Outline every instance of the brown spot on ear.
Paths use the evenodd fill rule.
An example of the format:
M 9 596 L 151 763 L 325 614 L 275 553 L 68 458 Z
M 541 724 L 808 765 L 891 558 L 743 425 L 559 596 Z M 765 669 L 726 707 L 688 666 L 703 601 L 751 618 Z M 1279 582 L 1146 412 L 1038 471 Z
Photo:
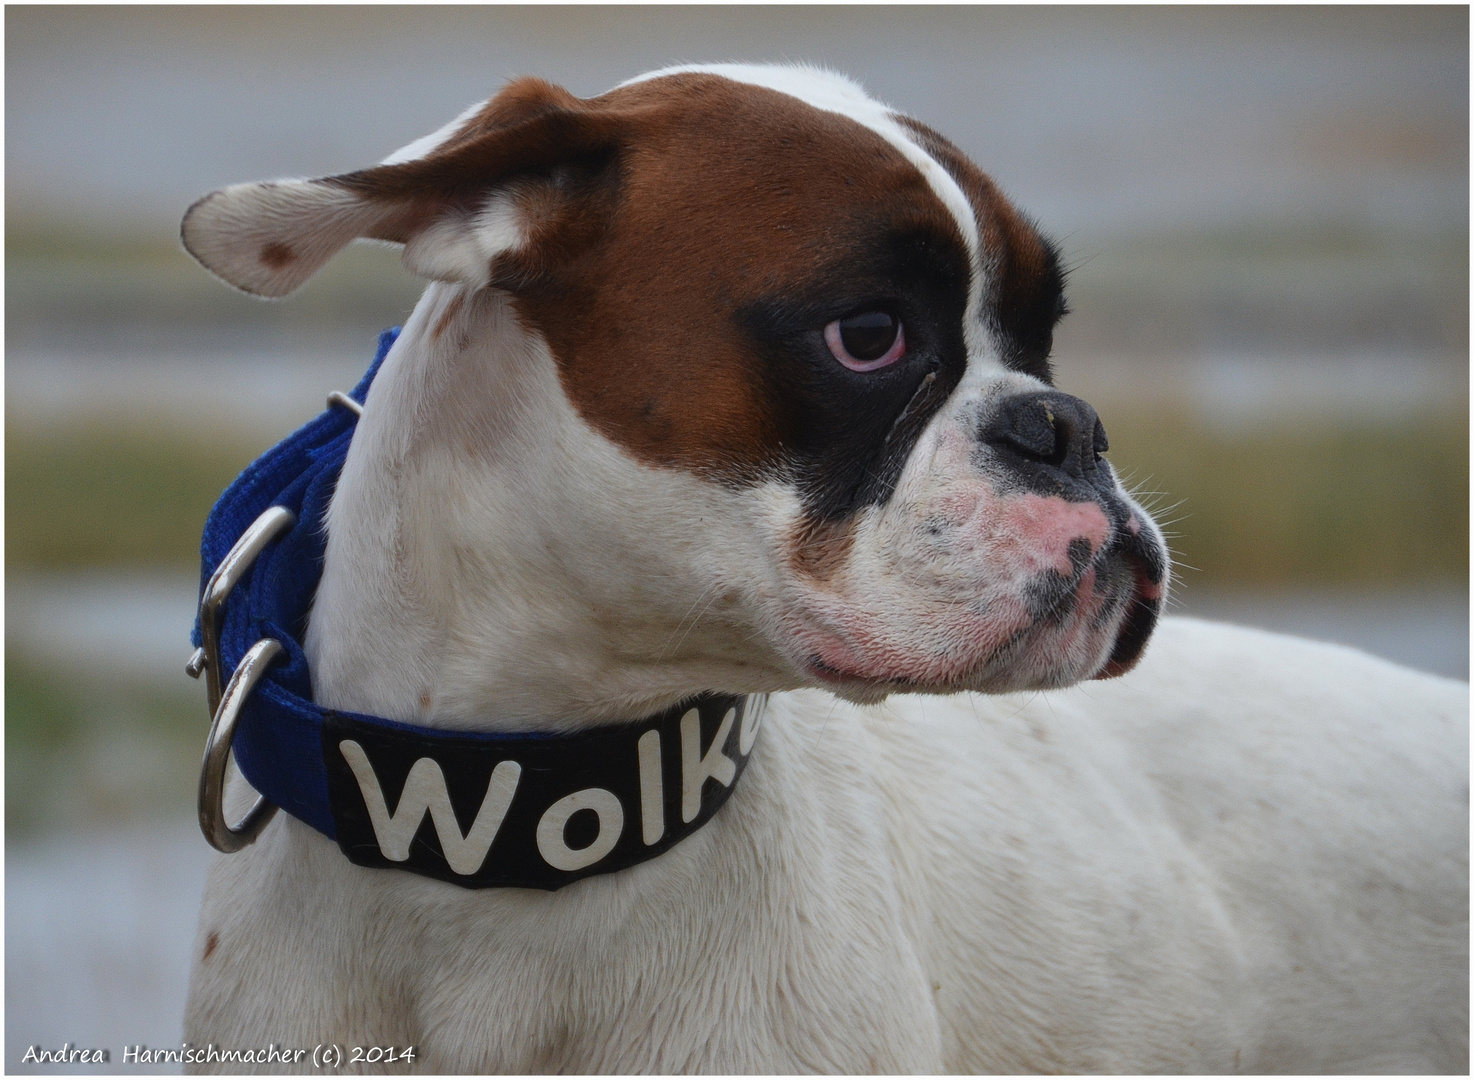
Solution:
M 281 270 L 296 260 L 296 255 L 288 245 L 280 242 L 270 242 L 263 247 L 260 254 L 260 261 L 265 265 L 274 270 Z
M 445 310 L 432 331 L 432 337 L 438 340 L 444 333 L 454 319 L 461 311 L 464 300 L 464 294 L 462 293 L 454 296 L 446 306 Z
M 218 935 L 215 931 L 208 934 L 204 950 L 202 956 L 202 961 L 207 961 L 215 951 L 218 945 Z
M 855 537 L 855 523 L 852 517 L 833 521 L 801 519 L 790 538 L 791 560 L 797 572 L 816 581 L 827 581 L 842 567 L 853 545 Z

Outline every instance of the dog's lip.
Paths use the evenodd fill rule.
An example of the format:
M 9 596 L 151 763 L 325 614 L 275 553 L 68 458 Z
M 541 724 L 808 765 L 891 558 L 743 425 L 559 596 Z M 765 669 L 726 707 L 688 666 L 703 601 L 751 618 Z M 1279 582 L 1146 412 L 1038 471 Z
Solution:
M 1162 589 L 1146 579 L 1145 570 L 1138 563 L 1135 568 L 1137 581 L 1128 605 L 1126 617 L 1117 633 L 1115 643 L 1107 661 L 1091 678 L 1097 680 L 1114 678 L 1129 672 L 1140 659 L 1160 614 L 1162 599 Z
M 1129 530 L 1119 550 L 1130 562 L 1134 576 L 1131 596 L 1127 603 L 1126 615 L 1117 631 L 1115 642 L 1105 664 L 1090 678 L 1098 680 L 1118 677 L 1131 670 L 1141 658 L 1159 617 L 1165 596 L 1161 557 L 1153 558 L 1134 515 L 1131 522 L 1138 527 Z
M 832 685 L 862 685 L 868 687 L 892 687 L 900 689 L 918 689 L 922 684 L 916 680 L 903 677 L 883 677 L 869 676 L 835 667 L 828 664 L 817 655 L 812 655 L 807 658 L 805 666 L 808 673 Z

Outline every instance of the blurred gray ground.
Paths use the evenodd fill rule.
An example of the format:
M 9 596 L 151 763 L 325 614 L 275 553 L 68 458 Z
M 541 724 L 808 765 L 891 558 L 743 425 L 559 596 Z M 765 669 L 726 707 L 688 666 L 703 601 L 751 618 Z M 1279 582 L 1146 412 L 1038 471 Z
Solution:
M 1062 245 L 1074 311 L 1056 339 L 1060 384 L 1108 410 L 1124 404 L 1186 409 L 1205 426 L 1373 417 L 1399 425 L 1468 398 L 1468 12 L 1466 8 L 841 8 L 11 7 L 6 9 L 6 423 L 14 432 L 135 421 L 246 433 L 264 445 L 317 412 L 327 391 L 357 381 L 379 329 L 404 319 L 418 288 L 384 250 L 350 251 L 288 304 L 269 305 L 227 292 L 177 250 L 177 220 L 190 201 L 223 183 L 354 170 L 435 129 L 516 74 L 539 74 L 586 96 L 669 62 L 786 59 L 821 63 L 853 75 L 871 92 L 947 133 Z M 136 792 L 190 787 L 193 765 L 141 734 L 133 718 L 107 716 L 96 744 L 51 764 L 102 795 L 91 810 L 55 809 L 54 827 L 6 844 L 6 1070 L 21 1072 L 26 1045 L 110 1047 L 117 1072 L 125 1044 L 177 1045 L 197 903 L 209 853 L 181 799 L 171 816 Z M 37 665 L 204 696 L 181 675 L 197 580 L 183 571 L 41 573 L 7 566 L 6 650 Z M 1397 592 L 1210 592 L 1187 579 L 1174 610 L 1335 640 L 1457 679 L 1468 675 L 1468 592 L 1462 584 Z M 67 799 L 67 776 L 32 778 Z
M 5 1062 L 6 1072 L 96 1072 L 177 1073 L 182 1069 L 124 1065 L 123 1048 L 143 1044 L 155 1048 L 178 1048 L 182 1035 L 182 1018 L 194 930 L 210 851 L 192 821 L 148 822 L 55 835 L 21 846 L 7 844 L 5 864 L 6 901 Z M 41 1066 L 21 1063 L 30 1045 L 56 1051 L 69 1042 L 73 1048 L 110 1048 L 112 1061 L 103 1067 Z
M 233 297 L 176 255 L 180 213 L 208 189 L 243 180 L 336 173 L 361 167 L 432 131 L 518 74 L 536 74 L 590 96 L 650 68 L 688 60 L 794 60 L 829 65 L 950 136 L 1062 245 L 1076 310 L 1058 338 L 1058 352 L 1142 354 L 1467 355 L 1468 14 L 1463 8 L 1030 8 L 1026 7 L 10 8 L 6 15 L 7 346 L 27 353 L 116 336 L 118 321 L 150 324 L 125 336 L 150 348 L 184 328 L 216 337 L 233 325 L 289 337 L 316 319 L 378 330 L 389 303 L 407 304 L 414 287 L 382 270 L 329 274 L 285 307 Z M 113 260 L 158 244 L 121 275 L 98 248 L 111 243 Z

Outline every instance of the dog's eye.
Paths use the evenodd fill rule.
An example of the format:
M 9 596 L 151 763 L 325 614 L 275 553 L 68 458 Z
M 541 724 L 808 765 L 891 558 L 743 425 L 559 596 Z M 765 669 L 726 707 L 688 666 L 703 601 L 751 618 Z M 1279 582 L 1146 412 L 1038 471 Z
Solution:
M 905 354 L 904 331 L 900 320 L 888 313 L 879 311 L 867 311 L 829 322 L 824 331 L 825 341 L 835 358 L 848 369 L 859 372 L 866 372 L 889 366 Z

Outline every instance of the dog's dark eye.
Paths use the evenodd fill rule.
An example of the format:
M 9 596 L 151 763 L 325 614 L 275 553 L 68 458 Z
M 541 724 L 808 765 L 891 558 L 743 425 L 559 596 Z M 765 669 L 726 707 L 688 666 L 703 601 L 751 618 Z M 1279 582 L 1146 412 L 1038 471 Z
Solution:
M 824 331 L 825 340 L 834 357 L 848 369 L 859 372 L 872 371 L 892 364 L 903 356 L 905 351 L 904 331 L 900 320 L 886 312 L 868 311 L 841 318 L 828 324 Z

